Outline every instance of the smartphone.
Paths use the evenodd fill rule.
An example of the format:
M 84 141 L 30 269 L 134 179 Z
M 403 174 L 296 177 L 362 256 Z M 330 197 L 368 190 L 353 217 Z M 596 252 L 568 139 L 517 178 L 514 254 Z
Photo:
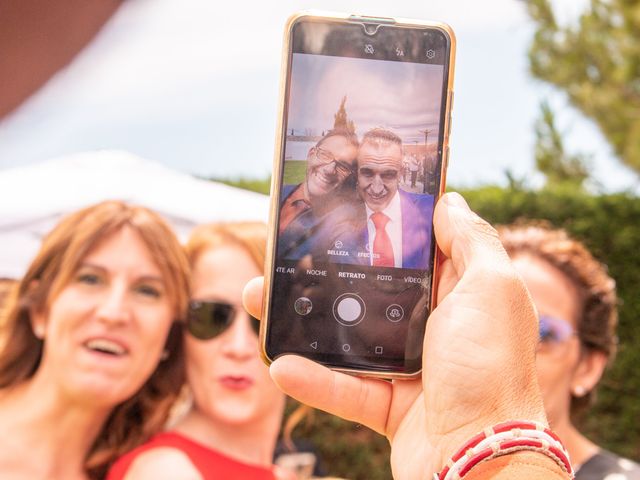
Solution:
M 422 345 L 426 322 L 433 303 L 436 255 L 432 224 L 435 203 L 444 190 L 451 116 L 455 38 L 450 26 L 440 23 L 363 16 L 301 13 L 289 18 L 285 34 L 279 118 L 271 193 L 270 234 L 265 272 L 265 290 L 260 338 L 262 354 L 267 364 L 283 354 L 297 354 L 342 371 L 386 378 L 414 377 L 421 371 Z

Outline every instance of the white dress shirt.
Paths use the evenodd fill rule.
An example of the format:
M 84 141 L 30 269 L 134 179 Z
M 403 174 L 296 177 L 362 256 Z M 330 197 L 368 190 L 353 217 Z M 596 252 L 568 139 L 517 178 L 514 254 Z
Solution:
M 382 212 L 390 219 L 384 228 L 391 241 L 394 257 L 394 267 L 402 267 L 402 217 L 400 196 L 398 190 L 387 207 Z M 369 261 L 370 265 L 373 265 L 373 255 L 374 251 L 373 246 L 376 233 L 376 228 L 370 216 L 375 212 L 367 206 L 365 201 L 365 205 L 367 216 L 368 242 L 368 250 L 371 254 Z

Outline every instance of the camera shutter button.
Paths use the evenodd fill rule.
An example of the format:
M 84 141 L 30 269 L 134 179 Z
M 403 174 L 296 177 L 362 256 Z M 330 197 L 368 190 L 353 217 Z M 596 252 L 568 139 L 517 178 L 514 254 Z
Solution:
M 364 302 L 358 295 L 351 293 L 346 293 L 337 297 L 333 305 L 333 313 L 334 317 L 341 325 L 348 326 L 356 325 L 361 322 L 364 317 L 366 310 Z

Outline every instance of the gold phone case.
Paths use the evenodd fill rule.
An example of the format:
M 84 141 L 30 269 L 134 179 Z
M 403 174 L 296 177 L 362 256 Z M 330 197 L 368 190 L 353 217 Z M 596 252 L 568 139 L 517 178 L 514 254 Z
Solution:
M 277 220 L 280 202 L 282 183 L 279 178 L 282 167 L 285 138 L 284 126 L 286 122 L 287 106 L 287 88 L 292 58 L 292 31 L 295 24 L 303 19 L 323 20 L 348 23 L 359 19 L 371 21 L 378 19 L 387 21 L 392 20 L 394 26 L 437 28 L 446 33 L 450 42 L 450 48 L 448 61 L 449 69 L 448 73 L 445 112 L 443 151 L 440 176 L 441 180 L 436 202 L 444 192 L 446 183 L 446 174 L 449 158 L 449 141 L 453 96 L 454 66 L 456 43 L 455 35 L 450 26 L 444 23 L 396 18 L 388 18 L 310 11 L 295 13 L 287 21 L 284 35 L 280 82 L 278 117 L 278 124 L 275 140 L 275 149 L 271 190 L 271 198 L 269 218 L 269 231 L 266 254 L 262 312 L 259 340 L 262 359 L 267 365 L 275 360 L 269 357 L 266 350 L 266 334 L 268 325 L 271 320 L 269 316 L 272 287 L 273 266 L 276 255 Z M 355 375 L 391 379 L 409 379 L 419 377 L 421 370 L 409 374 L 374 371 L 368 370 L 330 367 L 335 370 Z M 440 252 L 437 247 L 432 278 L 429 312 L 434 308 L 437 294 L 438 271 Z

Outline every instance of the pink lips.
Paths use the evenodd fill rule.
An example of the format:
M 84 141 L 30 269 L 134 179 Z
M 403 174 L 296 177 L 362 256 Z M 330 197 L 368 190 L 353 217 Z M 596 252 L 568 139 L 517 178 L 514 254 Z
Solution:
M 226 388 L 233 390 L 239 390 L 237 391 L 245 390 L 253 386 L 254 382 L 251 378 L 243 376 L 236 376 L 228 375 L 219 378 L 219 382 Z

